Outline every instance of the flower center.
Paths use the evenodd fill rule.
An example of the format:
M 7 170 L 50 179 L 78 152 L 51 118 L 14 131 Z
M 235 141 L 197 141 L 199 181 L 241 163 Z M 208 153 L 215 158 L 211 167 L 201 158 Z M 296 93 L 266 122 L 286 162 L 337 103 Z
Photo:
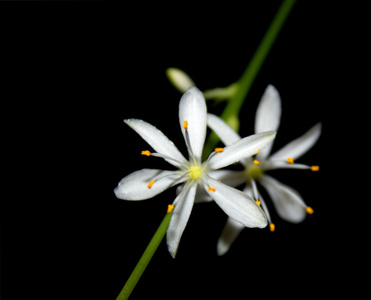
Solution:
M 262 168 L 258 165 L 256 164 L 252 164 L 248 166 L 246 170 L 246 175 L 251 178 L 255 180 L 259 179 L 263 172 Z
M 188 170 L 190 178 L 194 179 L 198 179 L 201 175 L 201 173 L 202 173 L 200 168 L 196 166 L 193 166 L 188 169 Z

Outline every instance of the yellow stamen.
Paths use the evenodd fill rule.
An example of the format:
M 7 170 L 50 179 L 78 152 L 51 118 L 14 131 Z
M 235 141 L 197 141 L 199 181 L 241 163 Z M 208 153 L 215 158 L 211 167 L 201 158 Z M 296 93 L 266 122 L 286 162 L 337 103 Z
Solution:
M 216 148 L 213 150 L 217 153 L 223 152 L 225 150 L 222 148 Z
M 215 192 L 216 189 L 213 187 L 209 186 L 208 189 L 209 191 L 214 192 Z
M 260 162 L 258 160 L 254 160 L 253 163 L 258 166 L 260 165 Z
M 150 189 L 152 187 L 155 182 L 156 181 L 150 181 L 148 185 L 146 186 Z
M 151 154 L 152 153 L 148 150 L 145 150 L 141 152 L 141 156 L 142 155 L 150 156 Z
M 259 200 L 256 200 L 256 202 L 260 207 L 261 203 Z
M 287 162 L 290 164 L 294 164 L 294 162 L 293 158 L 287 158 Z
M 311 166 L 311 170 L 314 171 L 319 171 L 319 166 Z
M 260 153 L 261 149 L 259 149 L 258 148 L 257 153 Z
M 196 179 L 200 177 L 202 173 L 201 169 L 200 168 L 196 166 L 193 166 L 188 169 L 189 175 L 192 179 Z
M 167 212 L 168 214 L 172 212 L 175 206 L 173 205 L 168 205 Z
M 185 119 L 185 121 L 183 121 L 183 125 L 184 129 L 188 129 L 188 123 Z
M 314 210 L 310 207 L 309 206 L 306 208 L 306 212 L 311 215 L 312 214 L 314 213 Z
M 269 224 L 270 230 L 272 232 L 276 231 L 275 230 L 275 225 L 272 223 Z

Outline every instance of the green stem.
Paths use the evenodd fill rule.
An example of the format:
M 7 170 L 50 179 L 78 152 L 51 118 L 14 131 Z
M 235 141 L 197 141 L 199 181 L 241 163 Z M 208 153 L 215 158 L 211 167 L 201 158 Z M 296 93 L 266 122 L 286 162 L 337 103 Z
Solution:
M 242 105 L 249 91 L 251 86 L 271 48 L 288 16 L 296 0 L 284 0 L 279 8 L 266 33 L 244 72 L 238 81 L 238 87 L 234 96 L 229 101 L 220 118 L 224 120 L 237 131 L 239 130 L 239 122 L 238 115 Z M 212 152 L 219 139 L 214 132 L 211 133 L 204 149 L 205 156 L 206 155 Z
M 172 212 L 166 214 L 143 254 L 123 288 L 118 296 L 115 300 L 124 300 L 128 299 L 130 295 L 154 254 L 161 242 L 166 233 L 171 218 Z

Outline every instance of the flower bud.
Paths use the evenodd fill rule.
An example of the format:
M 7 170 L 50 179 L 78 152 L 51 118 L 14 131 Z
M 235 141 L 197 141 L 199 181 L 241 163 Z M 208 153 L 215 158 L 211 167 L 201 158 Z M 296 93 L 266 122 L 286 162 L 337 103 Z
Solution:
M 173 85 L 179 92 L 184 93 L 192 86 L 195 86 L 195 84 L 191 78 L 183 71 L 179 69 L 175 68 L 169 68 L 166 70 L 166 74 L 169 80 Z

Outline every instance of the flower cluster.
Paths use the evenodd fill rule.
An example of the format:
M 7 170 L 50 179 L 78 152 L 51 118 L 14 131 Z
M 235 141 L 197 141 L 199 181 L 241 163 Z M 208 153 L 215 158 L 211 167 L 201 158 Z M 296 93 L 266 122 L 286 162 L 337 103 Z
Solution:
M 150 198 L 177 184 L 182 184 L 183 188 L 172 204 L 174 209 L 167 233 L 167 244 L 171 255 L 175 257 L 181 237 L 189 218 L 197 194 L 206 192 L 224 211 L 228 216 L 247 227 L 254 227 L 263 228 L 268 225 L 266 215 L 257 203 L 246 194 L 215 179 L 222 168 L 246 158 L 269 145 L 277 134 L 273 130 L 253 135 L 242 139 L 224 148 L 217 148 L 205 162 L 201 163 L 201 157 L 207 129 L 207 112 L 205 100 L 202 93 L 195 87 L 191 87 L 181 98 L 179 106 L 179 115 L 180 127 L 186 143 L 189 159 L 185 158 L 173 143 L 159 129 L 144 121 L 132 118 L 124 121 L 139 134 L 156 152 L 151 152 L 147 150 L 142 151 L 142 155 L 161 157 L 179 170 L 169 171 L 153 169 L 145 169 L 137 171 L 123 178 L 114 192 L 118 198 L 126 200 L 142 200 Z
M 117 198 L 132 201 L 150 199 L 173 186 L 179 185 L 175 199 L 168 209 L 172 214 L 166 237 L 169 251 L 173 258 L 176 255 L 181 237 L 190 216 L 194 202 L 214 201 L 229 217 L 218 243 L 217 251 L 220 256 L 225 253 L 243 228 L 265 228 L 268 224 L 272 232 L 274 228 L 267 207 L 257 188 L 257 181 L 266 189 L 272 200 L 280 217 L 288 221 L 296 223 L 302 221 L 307 213 L 313 213 L 312 209 L 306 205 L 298 192 L 264 173 L 269 170 L 281 168 L 308 169 L 315 171 L 320 167 L 294 163 L 294 161 L 311 148 L 317 140 L 321 131 L 321 124 L 317 124 L 301 137 L 293 141 L 271 156 L 270 151 L 280 122 L 281 104 L 277 90 L 271 85 L 267 88 L 257 110 L 254 135 L 242 138 L 218 116 L 208 113 L 204 94 L 221 94 L 227 99 L 234 91 L 234 85 L 215 91 L 211 90 L 207 93 L 203 93 L 194 86 L 194 82 L 181 70 L 173 69 L 168 72 L 169 78 L 181 92 L 185 92 L 179 103 L 179 122 L 188 152 L 188 160 L 160 130 L 145 121 L 137 119 L 128 119 L 123 121 L 139 134 L 149 145 L 152 149 L 142 151 L 142 155 L 162 158 L 177 169 L 175 170 L 144 169 L 133 172 L 122 179 L 114 191 Z M 225 145 L 225 148 L 216 148 L 203 163 L 201 159 L 208 127 L 214 131 Z M 244 171 L 235 171 L 222 169 L 237 162 L 244 166 Z M 245 183 L 245 188 L 241 191 L 235 188 Z

